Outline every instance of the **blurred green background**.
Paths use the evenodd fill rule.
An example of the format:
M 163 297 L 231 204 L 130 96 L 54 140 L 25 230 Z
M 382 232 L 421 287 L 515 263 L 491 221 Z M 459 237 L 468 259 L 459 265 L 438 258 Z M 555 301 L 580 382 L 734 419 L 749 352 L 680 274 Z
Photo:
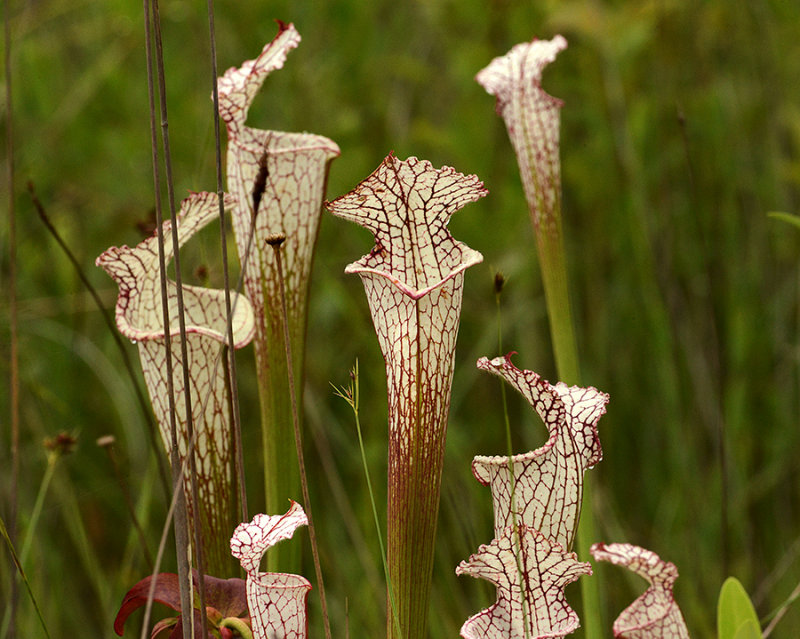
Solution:
M 255 56 L 277 31 L 273 18 L 295 23 L 304 40 L 266 83 L 247 120 L 252 126 L 324 134 L 339 143 L 343 155 L 332 164 L 328 198 L 348 192 L 392 150 L 401 158 L 414 155 L 482 177 L 491 194 L 453 217 L 452 235 L 483 253 L 485 262 L 467 273 L 447 446 L 430 637 L 456 637 L 462 621 L 494 600 L 491 585 L 454 576 L 454 567 L 492 537 L 491 495 L 470 476 L 472 456 L 506 452 L 498 381 L 474 369 L 478 356 L 497 354 L 493 275 L 500 269 L 508 280 L 502 299 L 504 350 L 518 350 L 516 364 L 556 379 L 530 221 L 511 147 L 492 99 L 473 80 L 475 73 L 518 42 L 563 33 L 570 45 L 545 72 L 544 88 L 564 101 L 561 144 L 565 232 L 584 383 L 610 393 L 608 413 L 598 424 L 606 459 L 587 476 L 594 486 L 600 541 L 627 541 L 650 548 L 679 567 L 676 595 L 694 637 L 713 637 L 717 591 L 728 573 L 741 579 L 763 618 L 787 598 L 800 577 L 800 391 L 799 351 L 800 230 L 766 216 L 772 210 L 800 213 L 800 4 L 780 1 L 516 2 L 501 0 L 216 2 L 219 72 Z M 64 429 L 78 436 L 78 449 L 60 462 L 45 504 L 27 569 L 53 637 L 112 636 L 112 619 L 125 591 L 148 572 L 109 461 L 95 438 L 115 434 L 120 462 L 154 551 L 165 511 L 144 429 L 113 341 L 76 275 L 35 214 L 24 187 L 28 179 L 110 309 L 117 287 L 92 263 L 107 246 L 138 243 L 153 206 L 142 7 L 118 0 L 10 1 L 20 342 L 21 442 L 20 529 L 24 533 L 46 465 L 42 440 Z M 329 386 L 345 384 L 356 357 L 360 361 L 363 427 L 374 482 L 385 492 L 386 400 L 382 362 L 361 283 L 342 269 L 373 246 L 369 233 L 326 214 L 321 228 L 312 286 L 305 395 L 308 463 L 315 471 L 311 487 L 336 635 L 381 636 L 384 623 L 382 574 L 351 413 Z M 206 3 L 171 0 L 162 4 L 170 125 L 176 192 L 215 189 L 211 87 Z M 0 468 L 9 469 L 8 217 L 0 228 L 2 266 Z M 252 349 L 239 352 L 242 410 L 250 450 L 260 451 Z M 599 571 L 608 606 L 607 624 L 645 587 L 618 568 Z M 544 442 L 544 427 L 518 396 L 509 396 L 516 451 L 530 450 Z M 221 284 L 218 240 L 211 234 L 189 249 L 185 278 L 196 281 L 193 265 L 205 264 L 210 285 Z M 262 508 L 260 459 L 247 458 L 251 513 Z M 22 596 L 19 637 L 41 636 L 30 603 Z M 800 606 L 793 608 L 771 636 L 800 635 Z M 1 562 L 0 601 L 7 602 L 11 568 Z M 318 599 L 311 594 L 312 636 L 321 636 Z M 3 517 L 9 512 L 10 471 L 2 470 Z M 4 211 L 9 187 L 2 173 Z M 566 589 L 577 604 L 579 587 Z

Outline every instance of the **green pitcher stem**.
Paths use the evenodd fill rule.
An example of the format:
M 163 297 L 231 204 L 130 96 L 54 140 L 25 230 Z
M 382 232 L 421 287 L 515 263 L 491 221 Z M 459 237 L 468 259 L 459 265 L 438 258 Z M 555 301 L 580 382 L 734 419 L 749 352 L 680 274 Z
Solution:
M 293 428 L 292 406 L 287 384 L 288 375 L 282 327 L 278 320 L 270 322 L 272 318 L 267 314 L 267 325 L 263 335 L 257 337 L 257 358 L 264 462 L 265 513 L 277 513 L 285 511 L 289 499 L 301 500 L 301 486 Z M 266 555 L 267 571 L 302 574 L 301 559 L 301 548 L 299 544 L 279 544 Z M 304 327 L 290 326 L 295 379 L 299 381 L 297 389 L 298 411 L 302 425 L 302 382 L 303 378 Z
M 563 241 L 560 227 L 553 232 L 548 232 L 543 229 L 537 229 L 537 242 L 540 265 L 545 294 L 551 337 L 559 380 L 570 386 L 580 384 L 580 371 L 569 297 L 567 273 Z
M 580 385 L 580 370 L 570 304 L 565 254 L 559 218 L 556 228 L 549 232 L 537 227 L 537 242 L 539 257 L 558 378 L 568 385 Z M 601 639 L 603 623 L 599 578 L 595 577 L 580 579 L 583 613 L 581 617 L 586 639 Z M 580 559 L 586 561 L 590 557 L 589 548 L 596 539 L 594 515 L 592 510 L 591 489 L 587 478 L 584 479 L 582 505 L 576 540 Z

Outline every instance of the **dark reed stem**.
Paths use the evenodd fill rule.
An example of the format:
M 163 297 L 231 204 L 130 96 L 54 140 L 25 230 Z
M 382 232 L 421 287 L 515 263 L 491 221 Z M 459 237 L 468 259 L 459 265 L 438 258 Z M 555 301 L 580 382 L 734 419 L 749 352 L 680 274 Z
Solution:
M 180 263 L 177 218 L 171 157 L 165 74 L 159 5 L 158 0 L 153 0 L 151 7 L 152 11 L 156 58 L 156 76 L 158 81 L 162 139 L 164 155 L 165 176 L 172 229 L 171 233 L 175 276 L 177 310 L 180 338 L 181 360 L 183 376 L 187 437 L 191 443 L 194 439 L 194 428 L 192 412 L 191 385 L 191 378 L 188 367 L 188 350 L 187 346 L 184 304 Z M 197 568 L 200 575 L 198 582 L 198 594 L 200 610 L 205 612 L 205 567 L 203 547 L 199 518 L 197 478 L 194 445 L 187 446 L 186 454 L 189 460 L 190 480 L 190 490 L 193 505 L 195 556 Z M 165 265 L 161 263 L 162 273 L 162 298 L 166 300 L 166 274 Z M 200 618 L 202 637 L 208 634 L 206 615 L 201 613 Z M 167 351 L 171 350 L 171 337 L 168 331 Z
M 155 102 L 155 85 L 153 75 L 153 45 L 151 35 L 151 23 L 158 20 L 152 19 L 150 1 L 143 0 L 150 122 L 150 127 L 155 207 L 162 303 L 162 313 L 165 333 L 167 340 L 165 361 L 167 372 L 168 400 L 170 419 L 171 447 L 170 455 L 172 475 L 172 500 L 171 509 L 174 509 L 174 523 L 177 570 L 179 578 L 181 605 L 181 616 L 184 639 L 192 639 L 193 633 L 192 591 L 190 587 L 189 566 L 189 547 L 186 512 L 181 467 L 178 451 L 173 376 L 169 322 L 169 310 L 166 292 L 167 275 L 163 236 L 163 219 L 161 207 L 160 184 L 161 180 L 159 168 Z M 163 555 L 165 536 L 162 535 L 143 621 L 141 639 L 146 638 L 160 557 Z
M 225 297 L 226 323 L 228 346 L 223 356 L 227 358 L 227 377 L 230 386 L 228 396 L 229 408 L 232 419 L 235 469 L 239 494 L 240 515 L 242 521 L 249 521 L 247 504 L 238 391 L 236 365 L 233 344 L 232 311 L 226 237 L 227 236 L 224 197 L 219 109 L 218 74 L 213 0 L 207 0 L 212 82 L 213 113 L 215 148 L 215 163 L 220 226 L 220 238 Z

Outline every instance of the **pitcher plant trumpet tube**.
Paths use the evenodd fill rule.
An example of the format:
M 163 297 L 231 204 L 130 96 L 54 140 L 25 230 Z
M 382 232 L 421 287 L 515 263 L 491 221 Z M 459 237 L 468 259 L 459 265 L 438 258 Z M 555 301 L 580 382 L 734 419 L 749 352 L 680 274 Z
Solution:
M 519 369 L 511 361 L 511 355 L 490 359 L 482 357 L 476 367 L 500 377 L 518 391 L 538 414 L 548 429 L 548 441 L 537 450 L 513 456 L 476 456 L 472 465 L 474 477 L 483 484 L 491 487 L 495 514 L 495 536 L 499 534 L 515 520 L 544 534 L 546 538 L 571 550 L 580 517 L 585 471 L 603 459 L 596 425 L 606 409 L 608 395 L 593 388 L 570 387 L 560 382 L 553 386 L 533 371 Z
M 689 639 L 689 634 L 682 614 L 673 596 L 673 585 L 678 577 L 678 570 L 674 564 L 663 560 L 652 551 L 629 544 L 618 543 L 606 544 L 598 543 L 591 546 L 591 552 L 595 560 L 608 562 L 625 567 L 648 581 L 650 587 L 618 616 L 613 625 L 614 637 L 625 639 Z
M 220 356 L 222 345 L 227 342 L 226 314 L 224 291 L 183 285 L 188 363 L 191 383 L 192 417 L 196 438 L 193 448 L 198 476 L 198 504 L 192 502 L 188 467 L 185 463 L 184 489 L 190 522 L 199 521 L 208 572 L 223 575 L 230 565 L 227 541 L 235 524 L 236 492 L 234 482 L 228 379 Z M 184 387 L 175 282 L 167 281 L 171 334 L 165 334 L 163 325 L 157 237 L 153 235 L 135 247 L 111 247 L 98 257 L 97 262 L 119 285 L 119 295 L 116 306 L 116 324 L 121 333 L 137 344 L 146 384 L 165 447 L 171 451 L 170 418 L 167 394 L 168 382 L 165 361 L 169 347 L 174 362 L 172 383 L 176 397 L 184 392 Z M 218 216 L 217 195 L 208 193 L 194 193 L 182 203 L 176 222 L 179 246 L 183 245 L 196 233 Z M 255 330 L 252 308 L 245 297 L 236 294 L 232 299 L 233 348 L 240 348 L 252 340 Z M 175 402 L 179 455 L 182 462 L 189 453 L 186 410 L 184 402 Z M 172 258 L 172 222 L 163 223 L 164 248 L 167 261 Z M 225 206 L 232 206 L 233 198 L 225 197 Z
M 291 133 L 250 128 L 244 124 L 251 104 L 269 73 L 282 67 L 289 51 L 298 45 L 300 37 L 293 25 L 279 23 L 279 32 L 256 59 L 247 61 L 237 68 L 229 68 L 218 82 L 220 116 L 226 124 L 228 139 L 227 162 L 227 189 L 237 198 L 231 214 L 247 294 L 252 303 L 256 319 L 255 344 L 263 438 L 266 511 L 273 512 L 280 510 L 288 497 L 300 495 L 300 481 L 295 446 L 284 341 L 280 286 L 274 252 L 265 242 L 270 237 L 283 234 L 282 254 L 287 315 L 293 359 L 292 370 L 298 390 L 298 410 L 302 416 L 302 388 L 304 352 L 307 318 L 307 294 L 330 162 L 340 154 L 338 146 L 328 138 L 307 133 Z M 268 555 L 269 566 L 285 570 L 299 570 L 295 547 L 280 547 Z M 279 559 L 287 551 L 291 557 Z
M 446 429 L 449 408 L 454 355 L 461 305 L 464 270 L 482 261 L 481 254 L 454 240 L 446 228 L 451 214 L 488 193 L 477 176 L 466 176 L 449 167 L 435 169 L 429 162 L 412 157 L 403 162 L 390 154 L 380 166 L 351 192 L 327 204 L 330 213 L 362 225 L 373 233 L 376 245 L 368 255 L 346 267 L 346 273 L 357 273 L 363 281 L 380 347 L 386 363 L 389 433 L 388 524 L 387 559 L 390 583 L 394 593 L 400 630 L 405 639 L 427 637 L 427 618 Z M 386 635 L 395 638 L 398 633 L 390 610 Z

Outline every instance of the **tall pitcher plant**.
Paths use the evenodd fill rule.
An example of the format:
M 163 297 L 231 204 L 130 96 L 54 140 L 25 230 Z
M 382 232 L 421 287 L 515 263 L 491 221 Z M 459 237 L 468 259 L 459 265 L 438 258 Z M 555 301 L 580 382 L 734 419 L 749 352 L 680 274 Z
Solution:
M 453 369 L 454 354 L 460 314 L 464 270 L 482 261 L 481 254 L 454 240 L 446 228 L 451 215 L 466 204 L 484 197 L 487 193 L 477 176 L 466 176 L 449 167 L 435 170 L 429 162 L 412 157 L 402 162 L 390 154 L 374 172 L 349 193 L 327 204 L 331 213 L 362 225 L 373 233 L 376 245 L 369 254 L 345 268 L 347 273 L 357 273 L 363 281 L 377 336 L 386 364 L 388 395 L 389 449 L 387 560 L 390 585 L 394 593 L 395 608 L 388 613 L 387 636 L 413 639 L 427 636 L 427 621 L 445 439 Z
M 260 397 L 267 513 L 282 511 L 287 498 L 301 494 L 295 445 L 289 377 L 284 339 L 281 292 L 284 286 L 292 357 L 292 373 L 298 382 L 297 410 L 301 413 L 304 350 L 307 318 L 307 293 L 330 161 L 339 155 L 339 147 L 332 141 L 319 135 L 263 130 L 244 126 L 248 111 L 256 94 L 269 74 L 282 66 L 289 51 L 298 45 L 300 37 L 293 25 L 280 23 L 279 33 L 254 60 L 246 61 L 241 67 L 228 69 L 218 82 L 220 115 L 226 125 L 228 137 L 227 166 L 228 189 L 236 198 L 232 219 L 247 294 L 253 305 L 256 319 L 255 347 Z M 281 545 L 267 557 L 271 570 L 299 570 L 297 547 Z M 277 235 L 286 237 L 281 246 L 284 282 L 280 282 L 275 252 L 266 240 Z
M 559 150 L 561 101 L 545 92 L 541 86 L 542 72 L 568 44 L 563 37 L 558 35 L 551 40 L 535 40 L 516 45 L 504 56 L 496 58 L 476 76 L 476 80 L 497 99 L 496 110 L 503 118 L 517 158 L 522 182 L 536 239 L 537 249 L 544 288 L 552 342 L 559 378 L 568 384 L 580 384 L 580 371 L 569 296 L 567 270 L 563 239 L 561 205 L 561 184 Z M 589 639 L 600 637 L 600 632 L 594 621 L 601 616 L 600 592 L 596 580 L 582 580 L 581 584 L 587 620 L 586 634 Z M 594 516 L 591 509 L 591 494 L 588 482 L 582 495 L 586 507 L 580 521 L 578 533 L 579 554 L 584 558 L 588 557 L 590 540 L 595 536 Z

